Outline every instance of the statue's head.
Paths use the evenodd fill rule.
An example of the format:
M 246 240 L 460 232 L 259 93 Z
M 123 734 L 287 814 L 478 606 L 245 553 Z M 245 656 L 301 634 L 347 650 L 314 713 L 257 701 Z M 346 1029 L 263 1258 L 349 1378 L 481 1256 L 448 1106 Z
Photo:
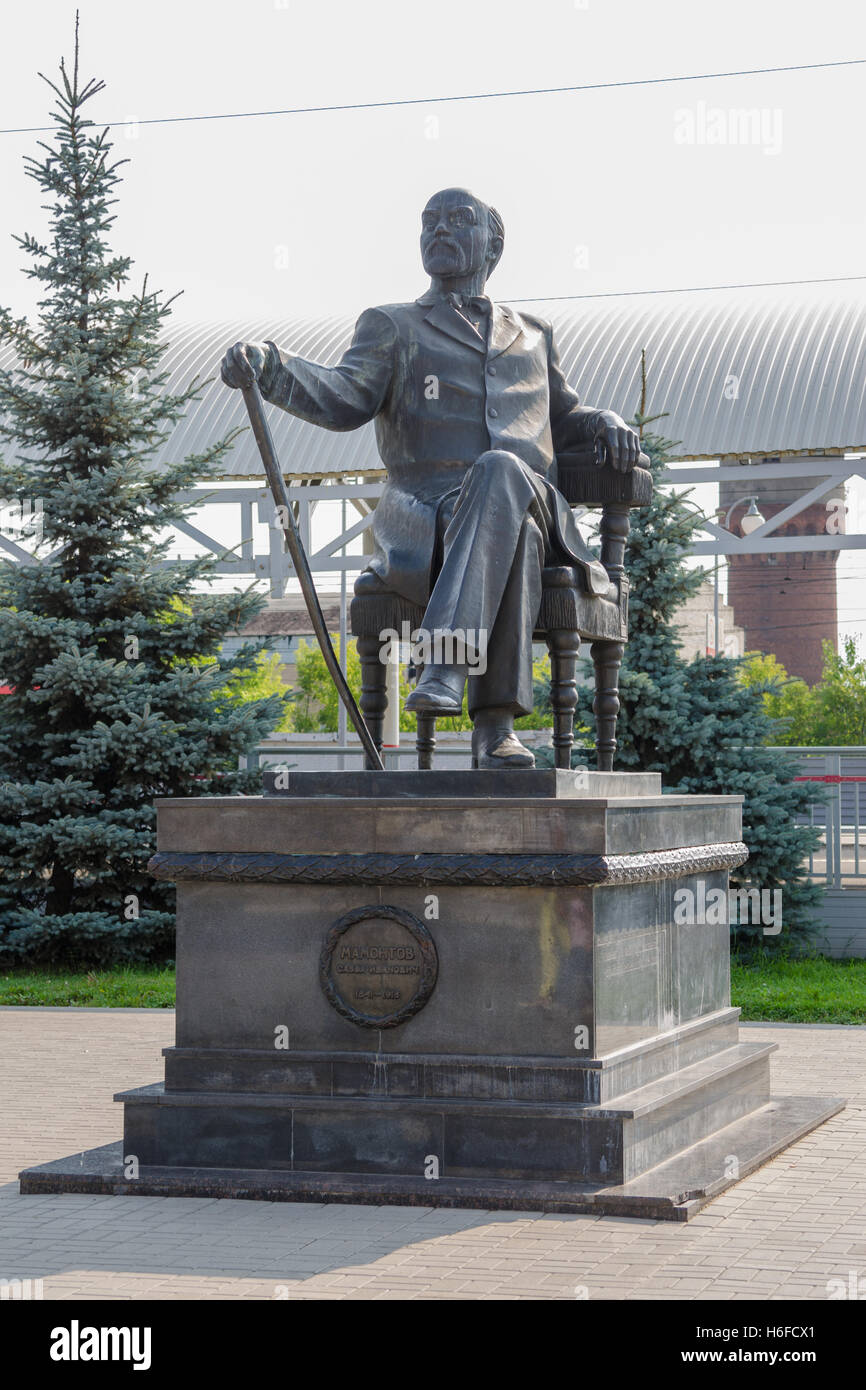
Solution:
M 422 214 L 421 251 L 424 269 L 432 277 L 447 279 L 472 276 L 482 271 L 484 280 L 490 275 L 501 257 L 504 243 L 504 226 L 498 212 L 465 189 L 451 188 L 436 193 L 429 200 Z

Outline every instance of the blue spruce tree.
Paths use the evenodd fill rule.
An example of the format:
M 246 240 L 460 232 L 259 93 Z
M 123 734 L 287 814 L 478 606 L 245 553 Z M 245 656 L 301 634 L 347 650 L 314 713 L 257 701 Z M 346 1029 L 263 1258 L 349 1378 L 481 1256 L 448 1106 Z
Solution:
M 252 791 L 253 775 L 238 771 L 238 758 L 282 717 L 282 698 L 243 702 L 236 689 L 256 664 L 258 644 L 248 644 L 228 658 L 220 654 L 222 640 L 262 606 L 256 593 L 204 593 L 213 558 L 171 563 L 166 530 L 189 512 L 177 495 L 213 471 L 231 440 L 156 472 L 148 465 L 155 449 L 203 385 L 194 381 L 182 395 L 167 392 L 162 332 L 171 304 L 144 284 L 138 293 L 127 291 L 131 261 L 113 254 L 108 243 L 119 176 L 107 135 L 83 114 L 105 84 L 80 81 L 77 27 L 74 65 L 52 82 L 54 139 L 26 164 L 50 215 L 49 239 L 17 238 L 42 296 L 34 324 L 0 310 L 0 345 L 11 350 L 11 365 L 0 373 L 1 496 L 41 508 L 42 540 L 31 563 L 0 561 L 0 682 L 12 690 L 0 696 L 0 960 L 107 962 L 173 955 L 173 889 L 150 880 L 145 867 L 154 847 L 154 798 Z

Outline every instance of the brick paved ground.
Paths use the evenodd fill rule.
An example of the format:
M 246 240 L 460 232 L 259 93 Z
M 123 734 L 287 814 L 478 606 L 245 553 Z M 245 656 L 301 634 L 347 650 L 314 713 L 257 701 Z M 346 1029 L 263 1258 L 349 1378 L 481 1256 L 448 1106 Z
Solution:
M 161 1078 L 161 1048 L 173 1041 L 174 1015 L 166 1011 L 1 1009 L 0 1277 L 42 1277 L 46 1299 L 114 1298 L 529 1299 L 826 1299 L 828 1279 L 858 1277 L 866 1294 L 866 1028 L 748 1026 L 748 1039 L 779 1041 L 774 1085 L 777 1092 L 845 1095 L 848 1109 L 717 1200 L 686 1225 L 616 1218 L 184 1199 L 18 1195 L 15 1178 L 19 1168 L 119 1139 L 121 1117 L 112 1092 Z

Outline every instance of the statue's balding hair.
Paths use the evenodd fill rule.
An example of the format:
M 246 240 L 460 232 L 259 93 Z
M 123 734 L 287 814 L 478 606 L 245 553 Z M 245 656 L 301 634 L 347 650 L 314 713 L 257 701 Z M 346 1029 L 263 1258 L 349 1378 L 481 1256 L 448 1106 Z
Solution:
M 484 203 L 487 213 L 489 238 L 497 237 L 501 239 L 502 244 L 496 257 L 490 261 L 488 274 L 492 273 L 500 259 L 504 248 L 504 238 L 505 232 L 503 219 L 497 209 L 490 205 Z

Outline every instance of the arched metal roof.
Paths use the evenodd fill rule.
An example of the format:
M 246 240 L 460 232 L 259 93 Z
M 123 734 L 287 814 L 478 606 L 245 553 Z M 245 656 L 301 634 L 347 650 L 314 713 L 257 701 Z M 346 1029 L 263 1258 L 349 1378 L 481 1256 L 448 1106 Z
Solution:
M 641 351 L 647 350 L 647 415 L 668 413 L 654 428 L 679 443 L 672 453 L 686 459 L 842 452 L 862 447 L 866 438 L 866 293 L 816 294 L 815 289 L 778 288 L 591 301 L 551 314 L 566 375 L 587 404 L 610 406 L 629 418 L 639 404 Z
M 647 415 L 666 414 L 653 428 L 679 443 L 672 453 L 686 459 L 842 452 L 866 447 L 866 292 L 853 287 L 818 286 L 614 297 L 567 302 L 539 301 L 514 306 L 552 321 L 564 372 L 585 404 L 613 408 L 630 419 L 639 404 L 641 348 L 647 350 Z M 246 420 L 241 396 L 221 386 L 217 364 L 227 346 L 236 341 L 274 339 L 283 350 L 328 364 L 336 362 L 350 341 L 353 323 L 348 317 L 173 327 L 164 364 L 170 374 L 169 389 L 182 390 L 193 376 L 216 377 L 168 437 L 154 464 L 202 450 Z M 292 477 L 357 476 L 382 472 L 371 424 L 349 433 L 331 433 L 276 411 L 269 412 L 284 473 Z M 263 468 L 249 430 L 236 441 L 220 475 L 227 478 L 261 477 Z

